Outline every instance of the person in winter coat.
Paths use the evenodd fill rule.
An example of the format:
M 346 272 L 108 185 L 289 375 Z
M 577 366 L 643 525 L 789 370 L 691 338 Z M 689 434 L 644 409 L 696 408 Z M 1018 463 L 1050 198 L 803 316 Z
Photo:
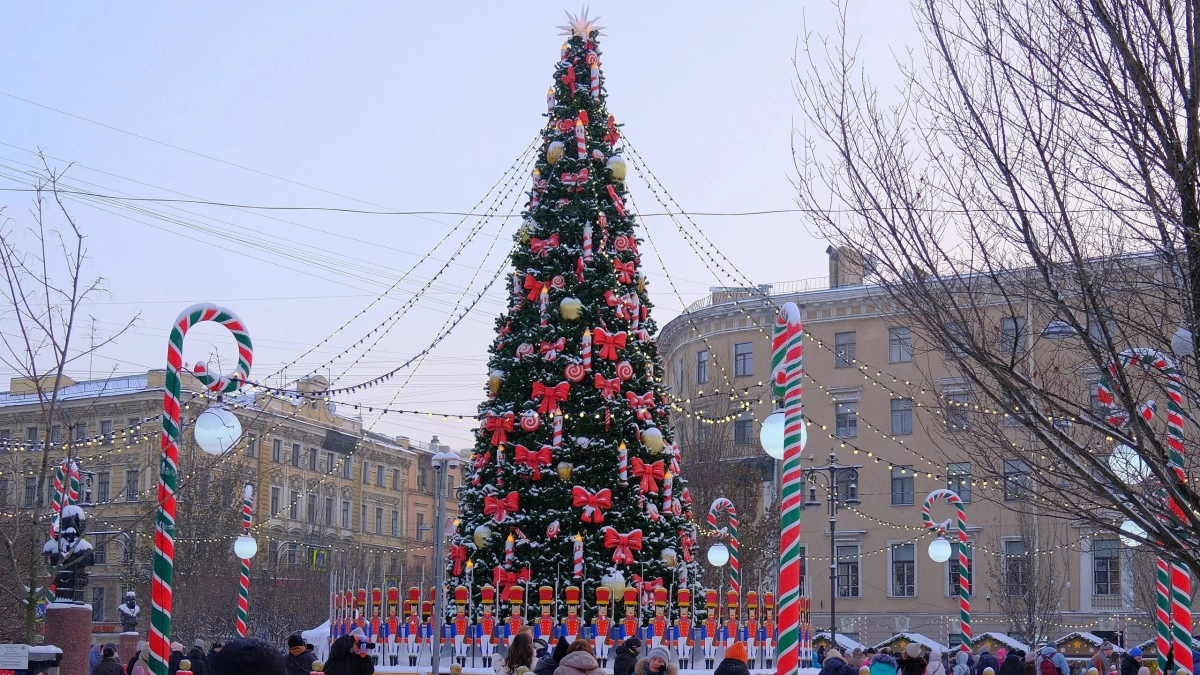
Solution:
M 288 653 L 284 660 L 287 675 L 307 675 L 312 672 L 312 665 L 316 660 L 315 655 L 307 646 L 302 636 L 298 634 L 294 634 L 288 637 Z
M 1038 656 L 1037 651 L 1031 648 L 1029 652 L 1024 654 L 1023 675 L 1038 675 L 1036 661 Z
M 650 650 L 647 657 L 638 661 L 634 671 L 635 675 L 678 675 L 678 669 L 670 664 L 670 655 L 667 649 L 661 645 Z M 556 673 L 556 675 L 574 675 L 572 674 Z
M 826 651 L 819 675 L 856 675 L 857 671 L 847 663 L 843 655 L 837 649 L 831 648 Z
M 278 674 L 284 672 L 283 656 L 279 650 L 263 640 L 254 638 L 238 638 L 227 643 L 214 659 L 213 668 L 214 675 L 257 675 Z M 370 674 L 373 670 L 369 659 L 364 659 L 372 670 L 360 671 Z
M 176 675 L 179 669 L 180 661 L 185 658 L 184 651 L 184 647 L 181 643 L 173 642 L 170 645 L 171 651 L 168 662 L 169 667 L 168 671 L 169 675 Z
M 102 645 L 98 644 L 93 644 L 89 650 L 89 675 L 93 675 L 93 670 L 96 664 L 98 664 L 102 658 Z
M 522 667 L 529 669 L 533 667 L 535 659 L 532 631 L 526 633 L 523 628 L 513 639 L 506 654 L 495 669 L 498 675 L 515 675 L 517 670 Z
M 880 653 L 871 658 L 870 669 L 870 675 L 897 675 L 898 669 L 898 662 L 892 655 L 885 653 Z
M 904 652 L 905 658 L 900 664 L 900 668 L 902 675 L 923 675 L 927 666 L 927 662 L 921 655 L 921 647 L 916 643 L 910 642 L 905 648 Z
M 952 669 L 952 675 L 970 675 L 969 657 L 969 653 L 960 649 L 955 655 L 955 664 Z
M 1109 667 L 1112 662 L 1114 647 L 1110 642 L 1104 641 L 1090 659 L 1090 666 L 1097 669 L 1098 673 L 1104 674 L 1109 672 Z
M 748 655 L 744 642 L 735 642 L 732 646 L 728 647 L 724 657 L 715 670 L 713 675 L 751 675 L 747 667 Z
M 1006 654 L 1001 663 L 998 675 L 1024 675 L 1024 665 L 1021 658 L 1015 650 Z
M 1120 675 L 1137 675 L 1137 671 L 1141 667 L 1143 654 L 1142 650 L 1138 647 L 1133 647 L 1121 656 L 1120 665 Z
M 150 662 L 150 651 L 148 642 L 143 641 L 138 643 L 139 648 L 136 657 L 134 661 L 129 664 L 128 671 L 129 675 L 151 675 Z
M 208 675 L 207 660 L 206 654 L 204 648 L 204 643 L 202 639 L 196 639 L 186 657 L 191 663 L 191 672 L 195 675 Z
M 223 646 L 221 642 L 213 642 L 207 655 L 207 662 L 210 674 L 214 672 L 212 667 L 216 656 L 221 650 Z
M 614 651 L 615 657 L 613 675 L 633 675 L 638 660 L 642 642 L 638 637 L 634 636 L 628 638 L 621 644 L 616 647 Z
M 92 670 L 92 675 L 124 675 L 124 669 L 121 663 L 116 657 L 115 650 L 110 647 L 103 647 L 101 659 Z
M 374 665 L 367 650 L 362 646 L 366 643 L 365 636 L 361 629 L 355 628 L 350 634 L 344 635 L 336 640 L 331 647 L 328 658 L 323 671 L 329 675 L 371 675 L 374 671 Z M 232 642 L 223 648 L 217 659 L 219 660 L 234 643 Z M 219 671 L 213 675 L 225 675 Z
M 564 639 L 559 639 L 554 648 L 553 652 L 544 656 L 539 658 L 533 669 L 535 675 L 553 675 L 554 672 L 561 663 L 562 658 L 566 656 L 571 643 Z
M 941 651 L 935 648 L 930 653 L 928 663 L 925 668 L 924 675 L 948 675 L 945 665 L 942 660 L 943 655 Z
M 999 662 L 995 656 L 990 653 L 990 649 L 985 645 L 979 647 L 977 654 L 976 663 L 974 669 L 975 675 L 982 675 L 985 668 L 992 668 L 994 672 L 998 672 L 1000 668 Z
M 137 648 L 135 653 L 125 665 L 125 673 L 132 675 L 135 667 L 143 652 L 148 650 L 148 643 L 145 641 L 139 641 L 137 644 Z
M 567 652 L 554 672 L 554 675 L 605 675 L 605 671 L 601 668 L 592 651 L 591 644 L 586 640 L 577 640 L 572 643 Z

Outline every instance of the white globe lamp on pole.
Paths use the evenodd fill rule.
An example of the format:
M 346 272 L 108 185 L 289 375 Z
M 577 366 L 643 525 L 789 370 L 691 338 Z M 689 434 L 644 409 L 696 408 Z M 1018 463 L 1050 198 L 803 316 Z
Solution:
M 760 430 L 760 442 L 765 452 L 774 459 L 779 460 L 784 459 L 785 411 L 777 408 L 762 424 Z M 807 424 L 801 426 L 801 451 L 807 442 Z
M 943 537 L 939 536 L 932 541 L 928 548 L 928 556 L 935 562 L 940 563 L 944 563 L 951 557 L 952 549 L 950 542 Z
M 717 542 L 711 546 L 707 553 L 708 562 L 715 567 L 721 567 L 728 563 L 730 556 L 729 548 L 722 542 Z
M 1138 524 L 1130 520 L 1126 520 L 1121 525 L 1120 530 L 1132 536 L 1128 537 L 1123 535 L 1120 538 L 1121 543 L 1126 546 L 1132 548 L 1139 546 L 1143 542 L 1131 537 L 1137 537 L 1144 539 L 1147 535 L 1146 531 Z
M 234 553 L 237 558 L 247 560 L 252 559 L 256 554 L 258 550 L 258 544 L 254 537 L 247 534 L 242 534 L 234 541 Z
M 221 455 L 230 450 L 242 435 L 242 427 L 237 417 L 226 407 L 222 405 L 215 405 L 204 410 L 196 419 L 194 423 L 194 437 L 201 450 L 210 455 Z
M 1121 481 L 1127 485 L 1137 485 L 1146 481 L 1151 475 L 1151 469 L 1142 458 L 1137 450 L 1127 445 L 1120 445 L 1114 448 L 1108 460 L 1109 466 Z

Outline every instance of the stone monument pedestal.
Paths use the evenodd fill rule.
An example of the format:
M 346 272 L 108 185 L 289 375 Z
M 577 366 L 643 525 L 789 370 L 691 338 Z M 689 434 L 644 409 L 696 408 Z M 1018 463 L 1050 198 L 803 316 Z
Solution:
M 48 604 L 45 615 L 45 642 L 56 646 L 61 649 L 63 654 L 59 669 L 60 675 L 87 675 L 89 667 L 89 652 L 91 644 L 92 610 L 90 605 L 58 601 Z
M 120 634 L 118 643 L 120 660 L 124 666 L 137 652 L 137 643 L 142 639 L 139 633 L 135 632 L 124 632 Z

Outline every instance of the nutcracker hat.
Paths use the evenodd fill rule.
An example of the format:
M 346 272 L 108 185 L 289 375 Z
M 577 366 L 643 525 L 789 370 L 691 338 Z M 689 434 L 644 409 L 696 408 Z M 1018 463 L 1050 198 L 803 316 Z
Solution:
M 513 605 L 521 605 L 524 601 L 524 588 L 515 584 L 508 589 L 507 602 Z
M 624 591 L 623 601 L 626 606 L 638 605 L 638 592 L 636 588 L 631 587 L 627 587 Z
M 387 600 L 389 605 L 395 605 L 399 603 L 399 590 L 396 586 L 392 586 L 387 589 Z
M 413 586 L 408 591 L 408 604 L 412 605 L 420 603 L 420 588 Z
M 667 605 L 668 595 L 667 589 L 660 587 L 656 587 L 653 594 L 654 600 L 654 605 L 657 607 L 664 607 Z
M 357 593 L 358 604 L 361 606 L 365 606 L 367 601 L 367 593 L 366 589 L 359 589 Z
M 421 603 L 421 609 L 422 615 L 427 617 L 432 614 L 432 609 L 433 603 L 426 601 Z
M 595 593 L 596 602 L 598 606 L 607 606 L 611 604 L 612 600 L 612 592 L 611 588 L 601 586 L 596 588 Z
M 565 601 L 567 605 L 571 606 L 578 605 L 580 601 L 580 588 L 576 586 L 569 586 L 564 589 Z
M 371 590 L 372 602 L 375 606 L 379 606 L 382 600 L 382 590 L 378 587 Z
M 746 606 L 748 610 L 753 610 L 757 609 L 758 605 L 758 593 L 755 591 L 748 591 L 746 594 Z
M 705 603 L 707 608 L 715 608 L 719 606 L 717 590 L 707 589 L 704 591 L 705 595 Z
M 333 602 L 335 607 L 340 608 L 342 605 L 342 596 L 341 592 L 334 592 L 333 595 Z
M 429 601 L 436 604 L 437 598 L 437 589 L 432 587 L 431 586 L 430 591 Z
M 542 586 L 538 588 L 539 594 L 539 605 L 547 606 L 553 603 L 554 588 L 547 586 Z
M 354 604 L 354 596 L 353 591 L 347 590 L 344 593 L 344 604 L 349 607 L 352 607 Z
M 732 590 L 728 590 L 726 594 L 726 603 L 729 608 L 737 608 L 739 605 L 739 600 L 738 593 Z
M 769 611 L 774 610 L 775 606 L 775 597 L 773 592 L 768 591 L 764 593 L 763 604 L 764 609 Z
M 496 593 L 496 589 L 491 585 L 484 585 L 481 589 L 481 604 L 487 605 L 491 605 L 495 603 Z
M 455 588 L 454 597 L 455 604 L 462 606 L 466 605 L 468 602 L 468 597 L 469 591 L 467 587 L 462 585 L 460 585 Z
M 680 588 L 677 592 L 677 605 L 680 607 L 690 607 L 691 601 L 691 590 L 684 588 Z

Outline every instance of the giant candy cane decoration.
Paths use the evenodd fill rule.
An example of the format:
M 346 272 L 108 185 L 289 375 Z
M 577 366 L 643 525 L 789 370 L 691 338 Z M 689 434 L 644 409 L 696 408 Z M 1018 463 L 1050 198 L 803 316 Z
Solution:
M 783 480 L 782 484 L 779 588 L 779 634 L 776 667 L 778 675 L 796 675 L 798 671 L 800 602 L 800 564 L 799 551 L 800 517 L 803 487 L 801 435 L 804 423 L 802 404 L 803 336 L 800 310 L 793 302 L 787 302 L 781 307 L 773 328 L 772 385 L 774 397 L 783 397 L 785 414 Z
M 242 558 L 240 562 L 239 588 L 237 609 L 236 626 L 239 637 L 246 637 L 247 629 L 246 624 L 248 617 L 250 559 Z M 251 527 L 253 508 L 253 486 L 248 484 L 244 487 L 242 510 L 243 536 L 249 536 Z
M 1159 351 L 1148 348 L 1133 348 L 1120 353 L 1118 362 L 1110 364 L 1106 373 L 1102 374 L 1097 391 L 1099 402 L 1106 412 L 1105 421 L 1114 426 L 1121 427 L 1129 420 L 1129 413 L 1117 406 L 1114 389 L 1119 369 L 1130 366 L 1146 366 L 1156 368 L 1166 380 L 1169 401 L 1167 406 L 1168 452 L 1167 466 L 1181 483 L 1187 481 L 1184 459 L 1182 402 L 1183 404 L 1183 377 L 1171 359 Z M 1156 585 L 1156 641 L 1159 654 L 1158 659 L 1160 671 L 1166 669 L 1166 654 L 1173 649 L 1175 668 L 1186 675 L 1193 673 L 1191 629 L 1191 582 L 1189 570 L 1183 564 L 1158 558 Z M 1166 504 L 1177 528 L 1186 518 L 1180 506 L 1164 488 Z M 1153 414 L 1153 403 L 1147 403 L 1141 410 L 1148 420 Z
M 173 601 L 173 581 L 174 534 L 178 469 L 178 443 L 181 437 L 180 420 L 180 403 L 183 342 L 189 328 L 203 321 L 212 321 L 222 324 L 231 331 L 238 345 L 238 365 L 232 376 L 212 375 L 203 363 L 198 363 L 194 371 L 198 380 L 214 393 L 233 392 L 242 386 L 248 377 L 252 360 L 252 343 L 243 322 L 230 310 L 208 303 L 201 303 L 187 308 L 177 317 L 169 336 L 162 421 L 160 464 L 152 587 L 152 609 L 149 639 L 151 654 L 150 664 L 153 675 L 167 675 Z
M 956 512 L 955 518 L 958 543 L 958 557 L 957 561 L 959 582 L 960 630 L 962 637 L 961 649 L 970 653 L 972 645 L 972 635 L 970 625 L 970 570 L 968 562 L 968 546 L 966 516 L 962 500 L 955 492 L 945 489 L 937 489 L 930 493 L 925 500 L 922 507 L 922 520 L 926 529 L 935 530 L 939 536 L 945 533 L 951 524 L 949 519 L 941 523 L 934 523 L 930 515 L 930 508 L 937 499 L 944 499 L 955 506 Z
M 732 502 L 728 498 L 720 497 L 713 501 L 708 512 L 707 521 L 712 528 L 718 531 L 719 538 L 728 540 L 731 552 L 730 559 L 730 589 L 740 598 L 740 576 L 738 527 L 737 512 Z M 718 517 L 723 510 L 728 514 L 729 523 L 726 528 L 718 528 Z

